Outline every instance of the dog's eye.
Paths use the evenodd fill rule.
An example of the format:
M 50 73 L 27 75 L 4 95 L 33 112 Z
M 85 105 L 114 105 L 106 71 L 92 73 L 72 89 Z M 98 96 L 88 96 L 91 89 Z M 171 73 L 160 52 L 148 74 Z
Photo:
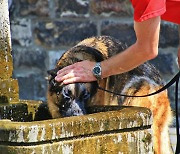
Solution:
M 81 99 L 85 99 L 85 100 L 89 98 L 90 96 L 89 92 L 85 91 L 81 94 L 80 98 L 81 96 Z
M 71 91 L 66 89 L 65 88 L 62 92 L 63 95 L 65 99 L 70 99 L 71 97 Z

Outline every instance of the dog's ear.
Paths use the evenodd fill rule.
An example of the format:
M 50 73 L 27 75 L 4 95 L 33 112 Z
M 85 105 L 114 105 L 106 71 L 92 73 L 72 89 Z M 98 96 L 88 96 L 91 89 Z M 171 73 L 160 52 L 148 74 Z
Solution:
M 53 76 L 51 77 L 55 77 L 56 76 L 58 71 L 59 71 L 60 68 L 54 68 L 56 69 L 52 69 L 47 71 L 48 75 Z
M 60 68 L 57 68 L 49 70 L 47 72 L 49 75 L 48 79 L 49 81 L 49 87 L 50 89 L 48 90 L 56 92 L 61 91 L 62 87 L 62 83 L 60 83 L 56 81 L 55 82 L 55 78 L 57 74 L 58 70 L 60 70 Z
M 97 81 L 93 81 L 92 83 L 91 81 L 91 87 L 90 92 L 91 96 L 94 96 L 97 91 L 98 87 L 98 82 Z

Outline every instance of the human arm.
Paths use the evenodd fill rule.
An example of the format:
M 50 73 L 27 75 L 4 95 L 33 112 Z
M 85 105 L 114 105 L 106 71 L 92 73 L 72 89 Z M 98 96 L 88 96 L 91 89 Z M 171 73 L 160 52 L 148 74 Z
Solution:
M 102 78 L 104 78 L 113 75 L 118 74 L 129 71 L 138 66 L 146 61 L 151 59 L 155 57 L 158 53 L 159 32 L 160 30 L 160 18 L 159 16 L 147 20 L 142 22 L 134 22 L 134 27 L 137 39 L 135 43 L 124 51 L 108 59 L 101 62 L 102 72 Z M 87 61 L 82 61 L 66 67 L 59 71 L 58 71 L 57 75 L 56 80 L 65 84 L 67 84 L 75 82 L 88 82 L 95 81 L 96 79 L 92 73 L 92 70 L 95 64 L 95 62 Z
M 152 59 L 156 57 L 158 53 L 159 34 L 160 28 L 160 17 L 156 17 L 142 22 L 134 22 L 134 27 L 137 39 L 135 43 L 123 52 L 107 60 L 102 62 L 102 70 L 104 70 L 102 73 L 102 77 L 108 77 L 108 76 L 117 74 L 129 71 L 143 63 L 148 60 Z

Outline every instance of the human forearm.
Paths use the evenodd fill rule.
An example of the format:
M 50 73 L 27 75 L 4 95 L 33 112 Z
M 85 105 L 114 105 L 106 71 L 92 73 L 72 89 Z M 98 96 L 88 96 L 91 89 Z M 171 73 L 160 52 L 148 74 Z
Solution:
M 107 77 L 109 76 L 126 72 L 134 68 L 148 60 L 152 59 L 157 56 L 158 52 L 159 35 L 160 27 L 160 19 L 161 18 L 157 17 L 141 23 L 139 23 L 135 22 L 135 26 L 134 26 L 137 38 L 137 42 L 128 48 L 123 52 L 101 63 L 102 67 L 102 78 Z
M 106 77 L 113 75 L 119 74 L 122 73 L 129 71 L 138 66 L 148 60 L 153 58 L 152 56 L 143 50 L 141 46 L 136 43 L 135 43 L 124 51 L 115 56 L 112 57 L 105 61 L 101 62 L 102 70 L 102 76 L 103 78 Z

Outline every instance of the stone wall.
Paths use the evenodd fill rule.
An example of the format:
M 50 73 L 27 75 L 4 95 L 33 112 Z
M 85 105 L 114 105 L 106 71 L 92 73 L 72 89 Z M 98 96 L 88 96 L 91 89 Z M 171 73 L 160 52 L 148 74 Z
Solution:
M 23 99 L 46 100 L 46 94 L 47 82 L 45 78 L 47 75 L 46 71 L 54 67 L 55 63 L 62 53 L 83 39 L 88 37 L 102 35 L 110 35 L 124 42 L 128 45 L 130 45 L 135 42 L 135 34 L 133 28 L 133 10 L 129 1 L 130 0 L 111 0 L 110 2 L 107 0 L 27 0 L 14 0 L 10 8 L 11 29 L 14 66 L 14 71 L 13 76 L 18 79 L 19 84 L 20 98 Z M 172 78 L 178 70 L 176 62 L 176 58 L 178 42 L 178 36 L 177 25 L 162 21 L 161 28 L 159 50 L 159 56 L 151 62 L 157 66 L 166 81 Z M 170 87 L 169 94 L 174 106 L 174 89 Z

